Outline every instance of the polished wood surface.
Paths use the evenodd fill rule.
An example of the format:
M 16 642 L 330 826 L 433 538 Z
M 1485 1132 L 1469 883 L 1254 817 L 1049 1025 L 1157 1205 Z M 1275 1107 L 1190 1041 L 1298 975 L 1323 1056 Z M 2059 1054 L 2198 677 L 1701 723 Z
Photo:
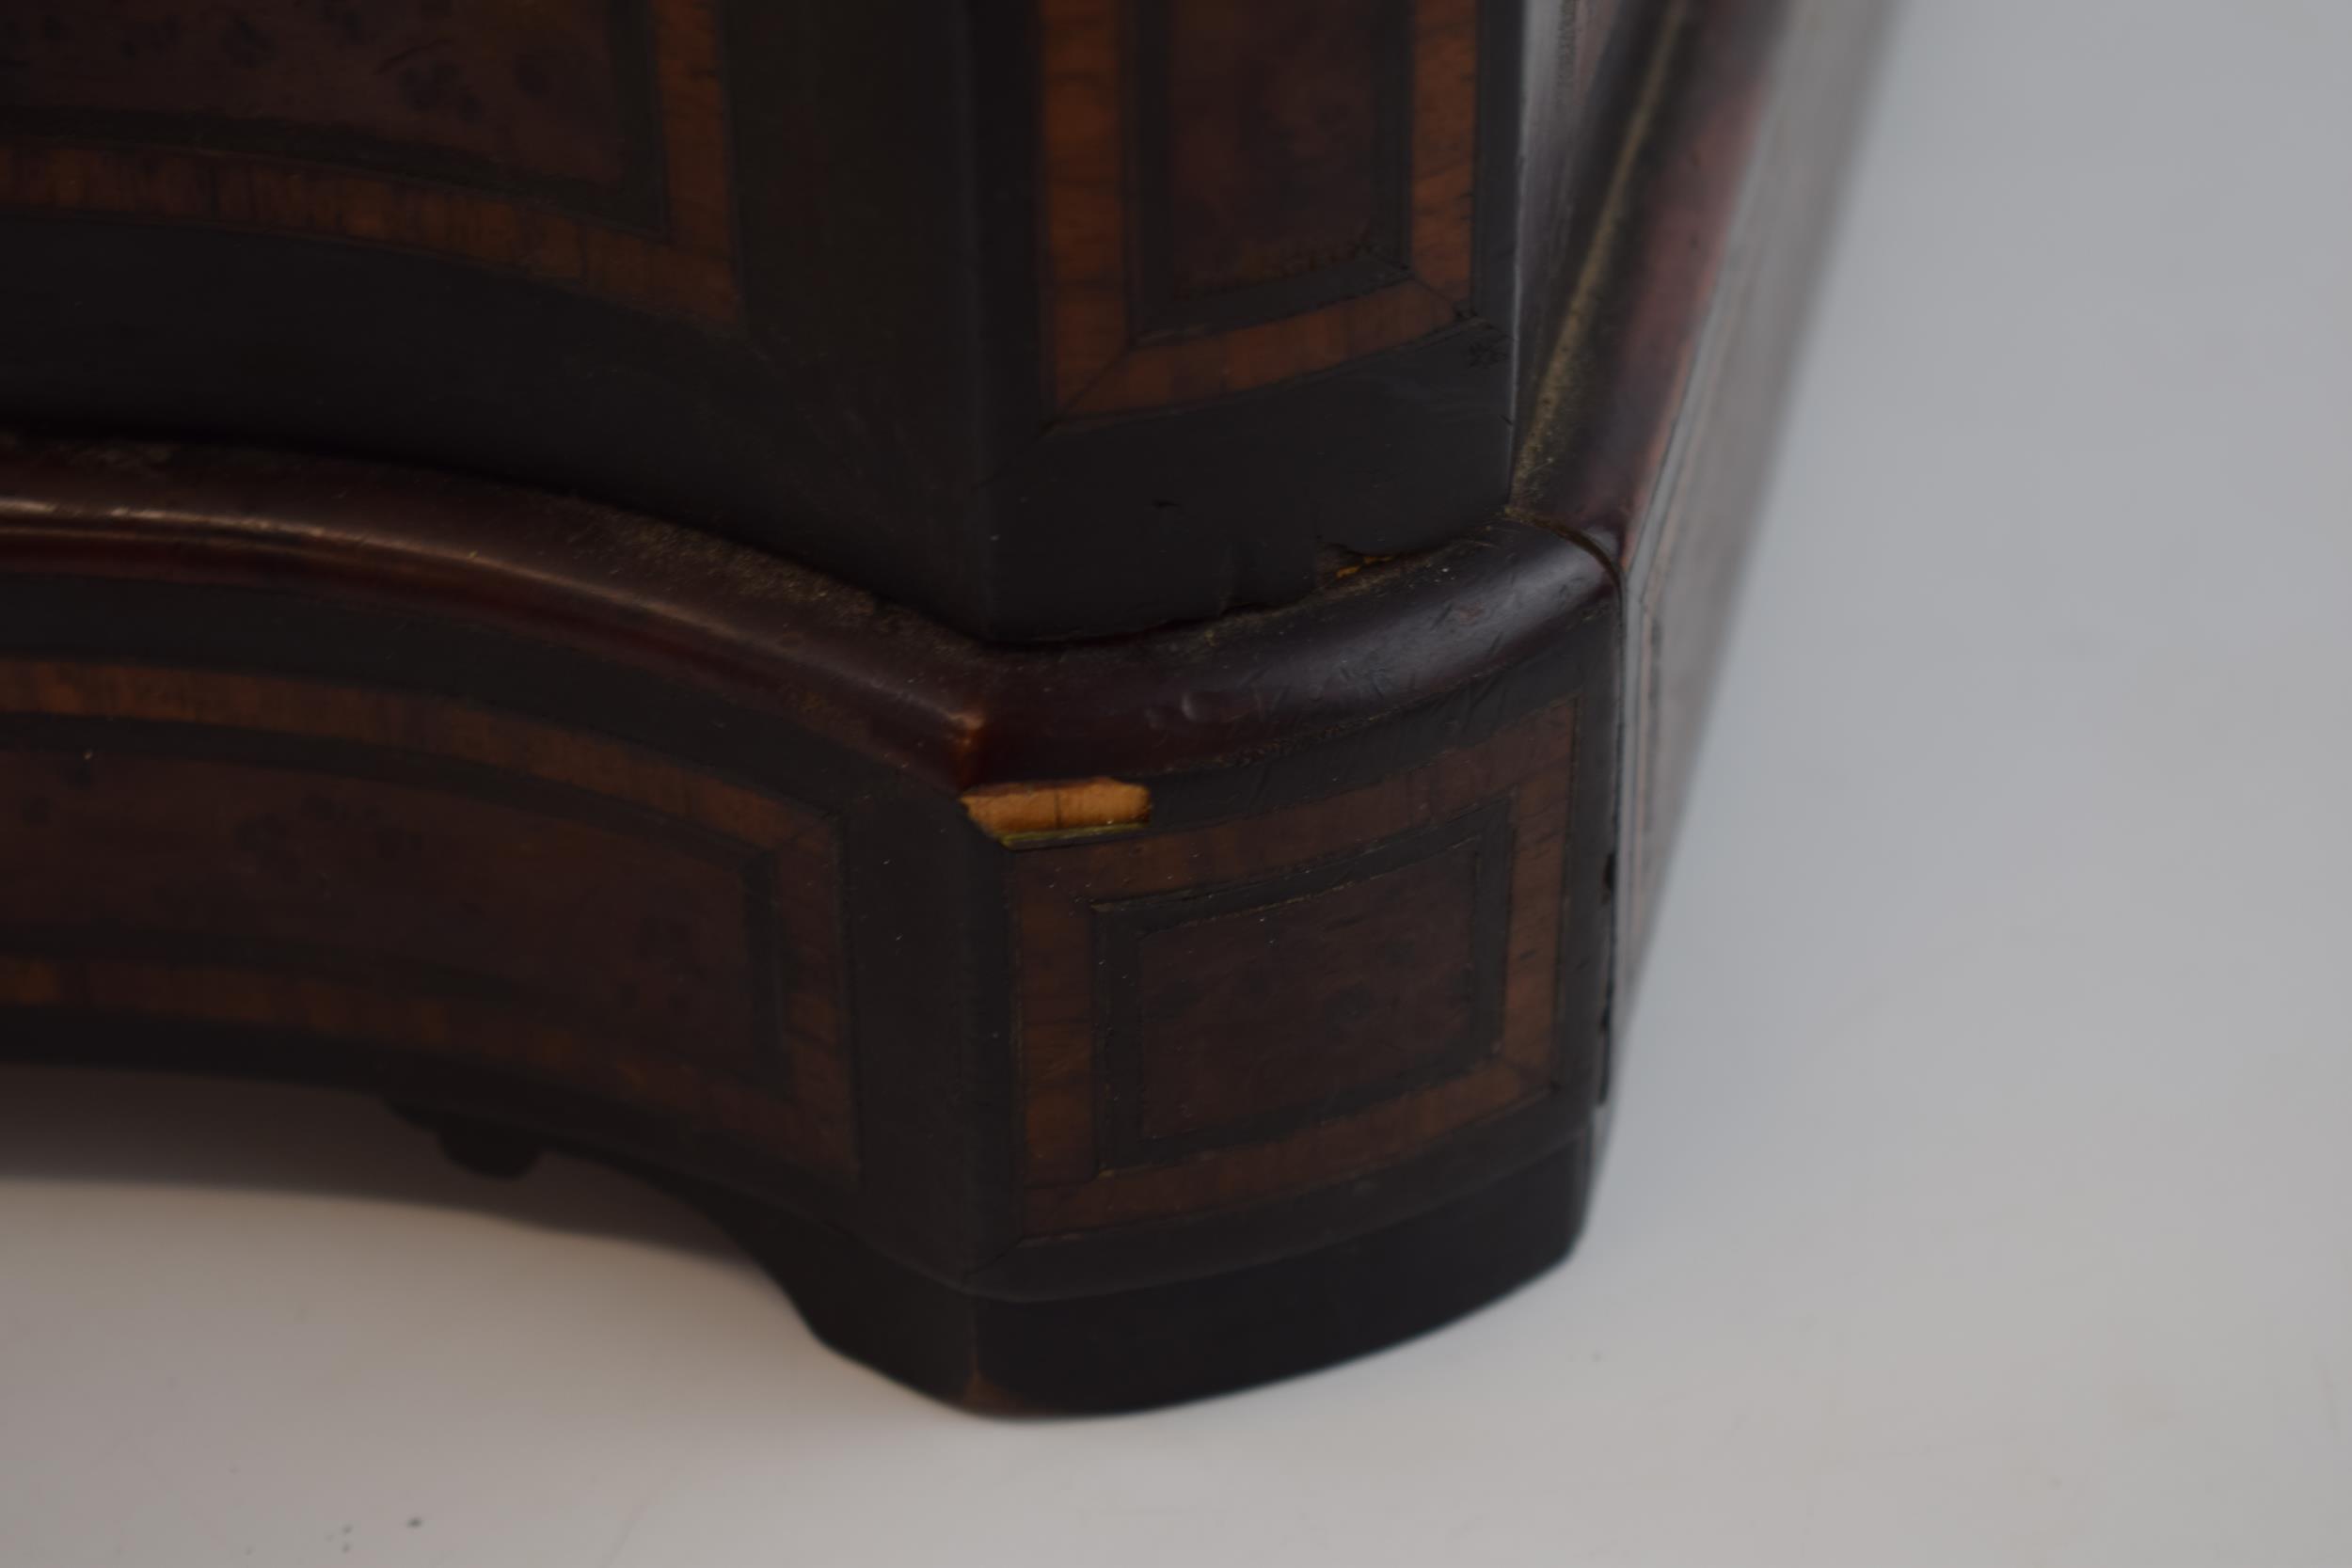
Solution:
M 66 0 L 16 0 L 11 37 L 18 51 L 0 108 L 0 206 L 257 232 L 421 253 L 507 271 L 644 309 L 730 324 L 741 316 L 726 158 L 726 103 L 714 86 L 719 57 L 717 8 L 707 0 L 669 0 L 650 8 L 501 3 L 306 6 L 294 0 L 243 0 L 235 7 L 149 0 L 94 8 Z
M 754 553 L 667 526 L 475 483 L 266 456 L 15 442 L 0 467 L 0 845 L 17 879 L 0 902 L 0 1054 L 251 1072 L 354 1085 L 401 1103 L 481 1165 L 520 1140 L 598 1153 L 680 1189 L 746 1237 L 828 1336 L 939 1394 L 989 1404 L 1103 1406 L 1173 1397 L 1334 1356 L 1467 1307 L 1484 1273 L 1408 1290 L 1360 1328 L 1282 1308 L 1328 1246 L 1384 1275 L 1396 1227 L 1548 1160 L 1572 1166 L 1539 1197 L 1503 1208 L 1486 1269 L 1523 1274 L 1565 1244 L 1604 1049 L 1619 627 L 1610 577 L 1583 546 L 1525 525 L 1497 524 L 1438 562 L 1369 568 L 1328 600 L 1257 622 L 1062 655 L 989 649 Z M 1461 622 L 1466 641 L 1397 661 L 1325 659 L 1431 618 Z M 974 801 L 1043 798 L 1055 819 L 992 820 Z M 1117 771 L 1087 782 L 1055 766 L 1078 752 Z M 1152 1351 L 1167 1335 L 1199 1340 L 1178 1362 Z
M 1227 396 L 1337 367 L 1452 326 L 1470 305 L 1478 127 L 1479 21 L 1477 0 L 1420 0 L 1408 6 L 1297 0 L 1292 7 L 1238 6 L 1216 0 L 1144 8 L 1126 19 L 1119 0 L 1046 0 L 1041 120 L 1053 404 L 1057 419 L 1158 408 Z
M 729 8 L 695 91 L 728 94 L 732 318 L 535 270 L 563 246 L 456 263 L 408 235 L 347 245 L 157 211 L 110 227 L 80 175 L 42 187 L 73 199 L 8 225 L 0 400 L 44 428 L 0 443 L 0 1051 L 341 1084 L 396 1102 L 476 1168 L 516 1170 L 541 1146 L 609 1159 L 697 1202 L 783 1279 L 820 1335 L 931 1393 L 985 1408 L 1104 1409 L 1194 1396 L 1357 1354 L 1470 1309 L 1560 1257 L 1575 1237 L 1607 1113 L 1613 1033 L 1714 653 L 1869 28 L 1866 0 L 1677 0 L 1529 12 L 1501 0 L 1264 7 L 1061 0 L 975 12 L 876 6 Z M 655 56 L 703 0 L 632 0 L 485 9 L 419 53 L 407 0 L 342 24 L 302 8 L 238 13 L 271 39 L 389 51 L 390 92 L 266 86 L 305 50 L 249 55 L 246 103 L 335 121 L 336 180 L 433 189 L 666 245 L 685 230 L 607 205 L 667 137 L 629 139 L 695 96 L 566 94 L 564 82 Z M 41 91 L 117 119 L 112 141 L 39 94 L 1 100 L 0 147 L 66 157 L 81 145 L 213 197 L 256 169 L 312 179 L 328 128 L 250 114 L 216 147 L 165 146 L 220 103 L 112 71 L 70 30 L 41 44 L 76 70 Z M 782 533 L 743 529 L 675 494 L 657 515 L 565 497 L 567 452 L 717 496 L 754 471 L 701 460 L 739 436 L 761 470 L 828 491 Z M 1224 608 L 1256 560 L 1276 607 L 1045 647 L 975 636 L 1144 626 Z M 198 391 L 248 448 L 126 439 Z M 362 428 L 437 469 L 288 451 Z M 1444 324 L 1381 341 L 1380 298 L 1447 301 Z M 850 124 L 873 135 L 838 159 L 782 156 Z M 1554 73 L 1579 102 L 1522 114 L 1521 85 Z M 324 194 L 300 211 L 338 224 L 358 208 Z
M 0 418 L 80 434 L 287 445 L 474 471 L 634 507 L 782 553 L 999 641 L 1100 636 L 1300 598 L 1355 557 L 1429 547 L 1502 507 L 1549 317 L 1522 314 L 1522 274 L 1547 275 L 1570 241 L 1528 227 L 1599 178 L 1590 160 L 1659 0 L 863 0 L 853 5 L 664 0 L 338 1 L 0 0 L 0 236 L 12 285 L 0 298 Z M 1551 88 L 1574 95 L 1521 156 L 1533 48 L 1562 56 Z

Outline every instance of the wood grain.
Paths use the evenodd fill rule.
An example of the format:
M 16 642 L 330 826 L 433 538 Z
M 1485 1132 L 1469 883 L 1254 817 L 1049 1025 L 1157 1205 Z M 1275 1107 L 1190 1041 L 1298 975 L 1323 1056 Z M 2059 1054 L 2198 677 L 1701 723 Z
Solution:
M 1418 340 L 1455 321 L 1470 300 L 1478 102 L 1478 0 L 1414 0 L 1407 61 L 1382 61 L 1371 51 L 1379 35 L 1357 30 L 1375 7 L 1323 18 L 1353 48 L 1324 50 L 1317 28 L 1266 23 L 1262 7 L 1241 13 L 1177 8 L 1168 25 L 1186 46 L 1142 57 L 1119 0 L 1038 0 L 1049 404 L 1071 418 L 1184 404 L 1280 383 Z M 1359 255 L 1376 225 L 1383 149 L 1375 119 L 1377 71 L 1394 68 L 1411 80 L 1409 130 L 1401 149 L 1410 200 L 1409 275 L 1264 321 L 1147 341 L 1132 307 L 1144 258 L 1135 254 L 1140 189 L 1130 171 L 1138 116 L 1130 86 L 1136 72 L 1177 73 L 1171 99 L 1210 107 L 1171 140 L 1174 255 L 1150 261 L 1197 291 L 1294 276 Z M 1241 126 L 1252 127 L 1250 179 L 1240 179 Z M 1215 72 L 1195 55 L 1217 46 Z M 1281 194 L 1311 183 L 1312 202 Z M 1274 51 L 1273 58 L 1242 57 L 1246 50 Z
M 0 205 L 316 237 L 429 252 L 713 323 L 738 322 L 729 149 L 713 0 L 615 0 L 643 10 L 651 58 L 617 56 L 598 0 L 542 6 L 503 5 L 391 28 L 389 13 L 276 4 L 209 8 L 155 0 L 103 17 L 44 0 L 22 28 L 38 44 L 51 17 L 69 16 L 0 104 Z M 616 77 L 649 71 L 653 124 L 631 126 L 611 105 Z M 653 204 L 644 220 L 614 217 L 605 198 L 639 158 Z M 117 36 L 181 40 L 167 56 Z M 207 65 L 184 56 L 226 48 L 231 63 Z M 349 17 L 364 37 L 358 44 L 333 18 Z M 423 44 L 391 47 L 431 23 Z
M 730 335 L 405 252 L 178 226 L 9 217 L 11 396 L 88 386 L 102 414 L 148 385 L 108 349 L 160 331 L 193 387 L 249 408 L 274 378 L 239 374 L 255 344 L 395 423 L 445 397 L 480 424 L 479 468 L 534 432 L 579 426 L 692 479 L 715 449 L 787 443 L 818 479 L 946 456 L 992 477 L 924 492 L 921 528 L 860 534 L 855 506 L 821 512 L 864 560 L 966 575 L 977 624 L 1038 636 L 1159 624 L 1154 631 L 1018 648 L 978 641 L 767 549 L 558 497 L 472 479 L 280 453 L 0 436 L 0 1057 L 282 1076 L 393 1099 L 446 1131 L 483 1128 L 612 1160 L 688 1196 L 787 1281 L 818 1334 L 927 1390 L 992 1407 L 1119 1408 L 1228 1388 L 1391 1342 L 1493 1297 L 1559 1257 L 1576 1234 L 1601 1119 L 1627 895 L 1661 819 L 1629 807 L 1624 745 L 1668 750 L 1687 732 L 1628 711 L 1685 697 L 1635 619 L 1715 603 L 1728 554 L 1692 552 L 1750 487 L 1785 334 L 1709 328 L 1745 305 L 1788 319 L 1787 264 L 1718 265 L 1756 158 L 1816 167 L 1827 120 L 1758 141 L 1758 103 L 1845 94 L 1781 62 L 1820 40 L 1772 0 L 1684 0 L 1646 71 L 1565 327 L 1518 514 L 1496 517 L 1513 426 L 1518 8 L 1509 0 L 1375 1 L 1413 59 L 1354 98 L 1360 49 L 1296 103 L 1299 166 L 1352 167 L 1370 120 L 1407 212 L 1403 260 L 1474 297 L 1412 283 L 1454 325 L 1342 321 L 1391 286 L 1312 299 L 1344 272 L 1350 179 L 1286 230 L 1259 193 L 1224 214 L 1241 244 L 1193 253 L 1194 319 L 1146 318 L 1133 153 L 1151 145 L 1154 7 L 1025 0 L 1002 25 L 903 30 L 922 0 L 867 8 L 734 8 L 726 39 L 799 71 L 801 120 L 734 103 L 743 147 L 796 147 L 795 124 L 857 123 L 863 162 L 791 187 L 839 220 L 823 248 L 794 245 L 795 210 L 747 223 L 771 304 L 790 281 L 801 421 L 767 417 L 777 380 Z M 1134 374 L 1184 404 L 1094 420 L 1035 397 L 1058 373 L 1050 285 L 1057 234 L 1091 238 L 1117 327 L 1097 377 Z M 1281 608 L 1170 626 L 1314 569 L 1317 542 L 1347 545 L 1349 572 Z M 1034 139 L 1038 114 L 1076 83 L 1115 152 Z M 36 318 L 75 295 L 81 261 L 145 286 L 106 293 L 110 330 Z M 1056 214 L 1031 182 L 1066 151 L 1109 212 Z M 816 328 L 847 275 L 850 299 L 899 325 L 886 342 Z M 445 306 L 478 349 L 451 381 L 443 339 L 405 340 Z M 366 155 L 286 162 L 310 176 L 402 183 Z M 1232 78 L 1236 124 L 1287 90 L 1278 71 Z M 280 400 L 252 428 L 349 439 Z M 303 313 L 373 299 L 306 354 Z M 894 89 L 858 102 L 823 66 L 848 58 Z M 1457 217 L 1475 232 L 1457 254 L 1424 246 Z M 1235 38 L 1284 35 L 1232 9 Z
M 594 737 L 446 701 L 228 672 L 8 658 L 0 666 L 0 947 L 11 953 L 14 999 L 189 1017 L 373 1041 L 489 1060 L 654 1105 L 833 1173 L 856 1164 L 843 1001 L 837 848 L 829 823 L 802 807 Z
M 1097 1228 L 1178 1212 L 1207 1211 L 1343 1179 L 1434 1143 L 1450 1131 L 1547 1094 L 1551 1087 L 1565 833 L 1570 814 L 1576 708 L 1572 701 L 1527 719 L 1482 746 L 1449 752 L 1382 784 L 1232 824 L 1019 854 L 1011 868 L 1021 983 L 1019 1005 L 1026 1227 L 1032 1236 Z M 1333 857 L 1361 856 L 1398 835 L 1432 826 L 1502 798 L 1510 800 L 1511 849 L 1503 993 L 1495 1037 L 1461 1074 L 1342 1115 L 1306 1114 L 1253 1141 L 1160 1164 L 1119 1167 L 1104 1156 L 1101 1121 L 1105 1069 L 1098 1055 L 1109 999 L 1100 988 L 1135 981 L 1097 967 L 1095 930 L 1107 907 L 1141 897 L 1209 894 Z M 1305 962 L 1337 940 L 1359 906 L 1328 898 L 1285 903 L 1279 917 L 1300 924 L 1288 937 L 1288 979 L 1305 992 L 1295 1005 L 1320 1015 L 1336 1002 L 1354 971 Z M 1199 1048 L 1247 1055 L 1292 1051 L 1289 1008 L 1254 1013 L 1227 994 L 1216 1010 L 1217 1040 Z M 1454 951 L 1441 939 L 1407 956 L 1406 973 L 1444 987 Z M 1391 1037 L 1382 1049 L 1413 1052 L 1422 1042 Z M 1390 1019 L 1391 1028 L 1415 1028 L 1415 1014 Z
M 1383 173 L 1381 75 L 1399 62 L 1383 59 L 1385 7 L 1358 0 L 1298 0 L 1269 7 L 1253 0 L 1185 0 L 1165 10 L 1164 157 L 1168 212 L 1166 263 L 1170 292 L 1180 299 L 1240 289 L 1317 270 L 1352 258 L 1380 239 Z

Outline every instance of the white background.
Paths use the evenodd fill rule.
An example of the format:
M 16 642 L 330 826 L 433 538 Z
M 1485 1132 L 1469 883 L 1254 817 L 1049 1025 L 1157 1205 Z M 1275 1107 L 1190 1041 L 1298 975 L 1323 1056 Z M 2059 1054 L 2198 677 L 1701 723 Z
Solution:
M 1445 1333 L 1326 1375 L 1147 1418 L 1065 1424 L 988 1422 L 940 1409 L 821 1351 L 774 1290 L 689 1216 L 614 1177 L 561 1162 L 507 1189 L 441 1168 L 427 1143 L 365 1102 L 280 1091 L 16 1070 L 0 1075 L 0 1559 L 14 1564 L 1379 1563 L 2265 1563 L 2352 1561 L 2352 6 L 2338 0 L 1919 0 L 1897 25 L 1645 987 L 1597 1219 L 1571 1265 Z

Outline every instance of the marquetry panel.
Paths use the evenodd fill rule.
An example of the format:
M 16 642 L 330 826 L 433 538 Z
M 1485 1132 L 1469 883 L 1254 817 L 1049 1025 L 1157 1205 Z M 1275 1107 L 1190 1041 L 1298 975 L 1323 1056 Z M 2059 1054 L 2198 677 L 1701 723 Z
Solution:
M 1154 0 L 1137 8 L 1138 55 L 1165 65 L 1141 75 L 1137 87 L 1136 327 L 1146 338 L 1289 314 L 1406 277 L 1406 209 L 1402 147 L 1410 61 L 1409 6 L 1399 0 L 1301 0 L 1277 7 L 1238 0 Z
M 1185 403 L 1286 380 L 1421 338 L 1455 321 L 1470 302 L 1478 111 L 1478 0 L 1039 0 L 1048 404 L 1066 415 L 1114 413 Z
M 1018 969 L 1025 1229 L 1032 1236 L 1088 1230 L 1273 1197 L 1337 1182 L 1438 1145 L 1454 1132 L 1548 1097 L 1561 1058 L 1556 1022 L 1575 704 L 1564 701 L 1495 736 L 1375 785 L 1239 820 L 1016 852 L 1011 867 Z
M 0 13 L 0 205 L 313 236 L 425 251 L 571 285 L 648 308 L 726 321 L 739 315 L 715 0 L 22 0 Z
M 448 701 L 231 673 L 12 659 L 0 669 L 0 1004 L 81 1007 L 276 1029 L 409 1050 L 557 1081 L 567 1088 L 647 1108 L 822 1172 L 855 1169 L 836 837 L 830 820 L 800 805 L 592 736 Z
M 1103 1036 L 1104 1135 L 1113 1164 L 1150 1163 L 1205 1148 L 1259 1141 L 1314 1115 L 1372 1103 L 1468 1069 L 1496 1042 L 1502 992 L 1510 823 L 1502 802 L 1336 860 L 1210 892 L 1187 890 L 1096 907 L 1105 1008 Z

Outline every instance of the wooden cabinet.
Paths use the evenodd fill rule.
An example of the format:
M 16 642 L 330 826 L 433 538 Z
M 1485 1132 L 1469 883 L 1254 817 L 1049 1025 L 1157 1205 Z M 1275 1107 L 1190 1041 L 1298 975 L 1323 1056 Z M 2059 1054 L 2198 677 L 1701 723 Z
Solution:
M 1355 1354 L 1470 1308 L 1559 1257 L 1574 1237 L 1605 1114 L 1613 1025 L 1668 832 L 1872 27 L 1865 0 L 561 0 L 0 1 L 0 1049 L 11 1056 L 203 1067 L 342 1084 L 397 1101 L 485 1167 L 550 1145 L 609 1158 L 692 1197 L 775 1269 L 821 1334 L 925 1389 L 985 1407 L 1106 1409 L 1189 1396 Z

